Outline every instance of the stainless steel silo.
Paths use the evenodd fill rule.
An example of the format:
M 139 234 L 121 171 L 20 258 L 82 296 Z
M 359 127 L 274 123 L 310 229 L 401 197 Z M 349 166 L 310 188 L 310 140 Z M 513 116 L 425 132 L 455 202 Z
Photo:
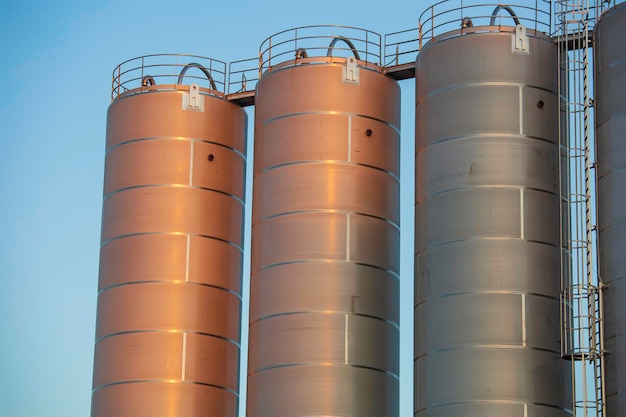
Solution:
M 570 364 L 560 358 L 559 327 L 560 253 L 557 47 L 547 35 L 524 26 L 526 22 L 512 10 L 496 24 L 496 15 L 503 7 L 495 5 L 491 22 L 468 18 L 446 22 L 458 28 L 441 34 L 436 33 L 439 22 L 427 21 L 423 45 L 416 62 L 415 341 L 415 415 L 421 417 L 563 417 L 572 415 Z M 471 17 L 473 8 L 462 11 Z M 424 16 L 438 16 L 430 10 Z
M 312 27 L 286 31 L 271 38 L 263 45 L 274 45 L 263 51 L 263 75 L 257 85 L 256 96 L 250 323 L 247 417 L 327 416 L 393 417 L 398 415 L 399 297 L 399 88 L 396 82 L 383 74 L 378 62 L 380 49 L 380 37 L 370 32 L 347 28 Z
M 626 246 L 626 149 L 624 135 L 626 128 L 626 53 L 626 3 L 621 3 L 603 14 L 595 29 L 595 117 L 596 127 L 598 215 L 600 275 L 606 286 L 603 291 L 604 308 L 605 366 L 606 417 L 622 416 L 626 414 L 626 303 L 626 258 L 623 251 Z
M 123 63 L 114 74 L 113 101 L 108 111 L 102 231 L 92 406 L 92 417 L 167 417 L 172 416 L 233 417 L 237 416 L 241 293 L 243 205 L 244 195 L 246 114 L 241 108 L 224 100 L 219 92 L 219 62 L 198 57 L 158 55 L 140 58 Z

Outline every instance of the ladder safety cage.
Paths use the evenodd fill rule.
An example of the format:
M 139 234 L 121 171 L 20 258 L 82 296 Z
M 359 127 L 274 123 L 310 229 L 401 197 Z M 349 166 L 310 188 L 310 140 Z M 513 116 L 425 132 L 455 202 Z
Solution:
M 598 266 L 598 242 L 596 205 L 595 140 L 592 130 L 593 120 L 592 77 L 592 32 L 599 16 L 609 4 L 603 0 L 555 0 L 555 21 L 554 36 L 559 46 L 559 123 L 561 194 L 561 356 L 571 361 L 573 380 L 572 390 L 574 417 L 604 417 L 604 367 L 602 294 L 603 286 Z

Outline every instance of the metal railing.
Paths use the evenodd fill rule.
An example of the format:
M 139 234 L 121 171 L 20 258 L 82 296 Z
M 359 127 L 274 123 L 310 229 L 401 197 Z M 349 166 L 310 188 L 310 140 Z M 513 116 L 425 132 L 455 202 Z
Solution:
M 257 57 L 248 59 L 233 61 L 229 64 L 228 89 L 227 88 L 228 94 L 233 94 L 249 92 L 254 92 L 257 83 L 259 79 L 258 61 Z
M 382 67 L 382 37 L 377 33 L 354 27 L 331 25 L 320 25 L 318 26 L 306 26 L 282 31 L 267 38 L 261 45 L 259 53 L 259 77 L 265 72 L 281 67 L 297 65 L 304 63 L 327 62 L 333 62 L 335 58 L 343 58 L 354 57 L 366 66 Z
M 117 66 L 113 72 L 111 100 L 114 100 L 123 95 L 133 94 L 150 91 L 166 89 L 175 89 L 175 85 L 188 84 L 196 84 L 205 89 L 211 94 L 219 96 L 224 96 L 226 72 L 226 63 L 214 59 L 196 55 L 174 54 L 152 54 L 131 59 L 123 62 Z
M 472 3 L 465 0 L 445 0 L 435 3 L 420 15 L 417 28 L 413 28 L 386 34 L 384 38 L 384 50 L 383 63 L 384 67 L 403 65 L 412 63 L 423 46 L 430 41 L 463 35 L 468 33 L 487 32 L 496 32 L 501 30 L 505 27 L 509 28 L 521 24 L 533 31 L 546 34 L 552 33 L 552 2 L 548 0 L 534 0 L 518 4 L 512 3 Z M 534 32 L 528 32 L 532 36 Z
M 522 3 L 488 3 L 468 4 L 462 0 L 444 0 L 436 3 L 424 11 L 420 16 L 418 22 L 420 50 L 424 42 L 433 41 L 439 36 L 448 33 L 449 37 L 462 35 L 468 31 L 476 32 L 476 27 L 490 27 L 489 31 L 497 31 L 500 26 L 513 26 L 520 24 L 533 31 L 548 34 L 552 33 L 552 19 L 551 0 L 534 0 Z
M 420 40 L 419 37 L 419 28 L 413 28 L 386 34 L 384 38 L 384 58 L 383 63 L 385 67 L 394 66 L 415 62 L 416 57 L 419 51 Z

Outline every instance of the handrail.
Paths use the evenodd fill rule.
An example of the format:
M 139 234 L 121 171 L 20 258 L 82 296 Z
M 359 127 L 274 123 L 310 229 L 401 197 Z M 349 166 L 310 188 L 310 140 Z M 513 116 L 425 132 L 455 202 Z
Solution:
M 243 59 L 245 60 L 232 61 L 229 66 L 228 89 L 227 87 L 228 94 L 233 94 L 250 92 L 254 92 L 258 78 L 258 58 Z
M 226 63 L 218 60 L 197 55 L 177 54 L 153 54 L 138 57 L 127 60 L 118 65 L 113 72 L 111 99 L 114 100 L 123 95 L 134 94 L 157 90 L 170 89 L 176 89 L 186 78 L 199 85 L 205 93 L 220 96 L 224 95 L 226 84 Z M 201 71 L 202 75 L 187 73 L 190 68 L 196 68 Z
M 418 20 L 419 38 L 419 50 L 425 42 L 432 41 L 441 35 L 446 34 L 453 36 L 461 36 L 469 32 L 477 32 L 476 27 L 484 27 L 491 32 L 497 32 L 510 25 L 504 25 L 498 21 L 500 9 L 507 11 L 517 26 L 521 24 L 530 30 L 529 35 L 534 36 L 541 33 L 548 34 L 552 33 L 552 3 L 548 0 L 533 0 L 526 2 L 519 0 L 515 3 L 473 3 L 467 4 L 466 0 L 442 0 L 423 11 Z
M 335 58 L 346 58 L 350 55 L 355 57 L 362 65 L 374 68 L 382 68 L 382 36 L 376 33 L 356 27 L 333 25 L 316 25 L 299 27 L 279 32 L 265 39 L 259 49 L 259 74 L 273 70 L 278 66 L 282 67 L 287 66 L 304 64 L 302 60 L 306 57 L 306 63 L 325 62 L 333 62 Z M 347 47 L 340 47 L 336 44 L 340 41 L 344 42 Z
M 394 66 L 411 63 L 414 63 L 418 52 L 419 52 L 419 30 L 416 26 L 416 28 L 407 29 L 386 34 L 384 38 L 384 67 Z

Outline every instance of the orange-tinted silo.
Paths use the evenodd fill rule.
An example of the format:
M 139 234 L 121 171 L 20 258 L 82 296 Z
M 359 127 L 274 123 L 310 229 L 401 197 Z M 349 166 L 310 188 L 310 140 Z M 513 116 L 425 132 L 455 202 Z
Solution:
M 192 56 L 157 55 L 138 58 L 121 64 L 114 73 L 112 103 L 108 112 L 101 248 L 92 407 L 92 417 L 159 417 L 172 416 L 233 417 L 237 416 L 244 200 L 246 114 L 241 108 L 225 100 L 222 93 L 225 64 L 215 60 Z
M 261 61 L 262 76 L 257 85 L 256 96 L 249 357 L 247 417 L 328 416 L 398 416 L 399 363 L 399 138 L 400 90 L 396 81 L 384 75 L 380 64 L 380 36 L 360 29 L 333 27 L 307 27 L 283 32 L 269 38 L 262 46 Z

